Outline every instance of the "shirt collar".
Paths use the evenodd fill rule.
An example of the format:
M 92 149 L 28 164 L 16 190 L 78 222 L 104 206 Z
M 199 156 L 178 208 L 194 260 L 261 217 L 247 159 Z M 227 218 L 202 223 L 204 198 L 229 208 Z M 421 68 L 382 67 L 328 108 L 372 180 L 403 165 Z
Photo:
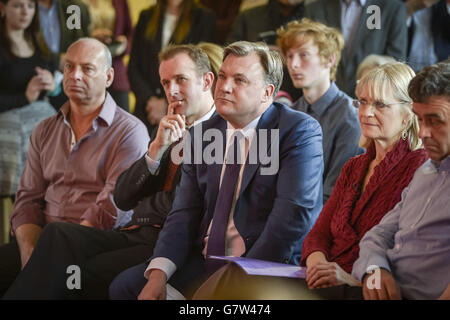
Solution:
M 197 124 L 209 119 L 214 113 L 216 111 L 215 104 L 213 104 L 212 108 L 203 116 L 194 122 L 189 128 L 194 126 L 197 125 Z
M 244 137 L 250 141 L 253 137 L 256 131 L 256 127 L 261 117 L 261 115 L 253 120 L 243 128 L 241 129 L 235 129 L 227 120 L 227 127 L 226 131 L 227 137 L 227 142 L 235 131 L 240 131 L 244 136 Z
M 95 122 L 95 120 L 100 118 L 101 119 L 109 126 L 112 124 L 116 110 L 117 107 L 113 99 L 107 91 L 106 96 L 106 97 L 101 110 L 99 114 L 94 120 Z M 67 115 L 68 115 L 70 105 L 70 101 L 67 101 L 60 109 L 60 113 L 64 118 L 64 122 L 68 123 Z
M 439 163 L 433 160 L 430 161 L 433 165 L 435 169 L 439 172 L 446 171 L 444 172 L 449 172 L 450 170 L 450 156 L 447 156 L 446 158 Z
M 322 115 L 334 100 L 339 91 L 335 83 L 331 81 L 331 84 L 329 88 L 317 101 L 310 105 L 311 110 L 317 115 L 320 116 Z
M 115 102 L 109 93 L 107 91 L 106 96 L 106 97 L 99 115 L 98 118 L 100 118 L 104 120 L 107 124 L 109 126 L 112 124 L 116 110 L 117 107 Z

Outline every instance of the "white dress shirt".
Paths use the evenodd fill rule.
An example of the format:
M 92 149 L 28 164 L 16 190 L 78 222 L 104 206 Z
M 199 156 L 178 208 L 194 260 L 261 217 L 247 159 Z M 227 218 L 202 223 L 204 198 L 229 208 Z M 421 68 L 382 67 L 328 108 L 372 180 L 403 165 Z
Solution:
M 161 48 L 164 49 L 169 43 L 170 38 L 171 38 L 173 33 L 175 30 L 177 24 L 178 18 L 176 15 L 166 13 L 165 15 L 162 32 L 162 39 Z

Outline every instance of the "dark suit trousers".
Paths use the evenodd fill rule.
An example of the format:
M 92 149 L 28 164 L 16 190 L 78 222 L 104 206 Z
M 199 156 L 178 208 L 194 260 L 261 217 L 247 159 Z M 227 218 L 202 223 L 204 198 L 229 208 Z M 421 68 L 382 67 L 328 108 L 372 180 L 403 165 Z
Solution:
M 21 268 L 21 263 L 20 252 L 16 240 L 13 238 L 11 242 L 0 246 L 0 297 L 2 297 L 19 273 Z
M 190 299 L 195 292 L 204 281 L 206 276 L 203 257 L 198 253 L 194 253 L 187 259 L 187 263 L 180 269 L 175 272 L 169 280 L 168 283 L 169 284 L 180 292 L 185 298 Z M 109 298 L 113 300 L 136 300 L 141 291 L 147 283 L 149 281 L 144 277 L 144 273 L 148 266 L 148 262 L 134 266 L 120 273 L 111 283 L 109 290 Z
M 105 231 L 68 223 L 50 223 L 43 230 L 31 257 L 28 263 L 10 287 L 3 298 L 10 299 L 107 299 L 109 283 L 122 271 L 132 266 L 146 261 L 152 254 L 159 230 L 150 226 L 144 226 L 137 230 L 128 232 L 120 231 Z M 72 283 L 76 272 L 68 272 L 68 267 L 72 265 L 79 266 L 80 283 L 81 289 L 69 288 L 68 283 Z

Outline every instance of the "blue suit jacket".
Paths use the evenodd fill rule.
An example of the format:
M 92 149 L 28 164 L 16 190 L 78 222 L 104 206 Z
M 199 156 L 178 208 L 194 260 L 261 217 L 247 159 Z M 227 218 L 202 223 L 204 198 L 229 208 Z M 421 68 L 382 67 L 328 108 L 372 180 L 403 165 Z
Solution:
M 322 208 L 322 187 L 323 159 L 321 127 L 317 121 L 304 113 L 293 110 L 280 104 L 274 103 L 262 114 L 257 126 L 257 137 L 259 129 L 267 129 L 270 138 L 270 129 L 279 129 L 279 169 L 276 175 L 261 175 L 261 169 L 264 165 L 258 160 L 256 164 L 251 164 L 247 158 L 241 184 L 241 188 L 234 212 L 234 223 L 244 241 L 246 247 L 245 256 L 259 259 L 298 264 L 300 257 L 303 240 L 318 216 Z M 172 209 L 161 232 L 152 258 L 166 257 L 176 264 L 177 270 L 169 282 L 178 289 L 182 291 L 196 279 L 200 280 L 204 274 L 202 250 L 204 238 L 214 213 L 219 187 L 222 164 L 186 164 L 182 165 L 182 177 L 176 193 Z M 202 123 L 202 131 L 214 128 L 219 129 L 224 140 L 226 136 L 226 121 L 218 115 Z M 194 143 L 201 143 L 202 151 L 210 143 L 197 136 L 195 128 L 191 132 L 191 146 L 194 154 Z M 268 145 L 271 151 L 276 149 L 274 145 Z M 259 139 L 254 138 L 252 143 Z M 223 140 L 223 149 L 226 144 Z

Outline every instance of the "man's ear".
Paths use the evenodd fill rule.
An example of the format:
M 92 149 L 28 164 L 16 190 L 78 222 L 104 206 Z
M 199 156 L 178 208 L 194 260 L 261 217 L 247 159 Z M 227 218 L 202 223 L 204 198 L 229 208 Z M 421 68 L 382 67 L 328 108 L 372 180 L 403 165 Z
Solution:
M 211 88 L 214 82 L 214 75 L 212 72 L 208 72 L 204 74 L 203 75 L 203 91 L 207 91 L 211 90 Z
M 106 86 L 108 88 L 110 87 L 114 79 L 114 70 L 113 68 L 109 68 L 106 72 L 107 77 Z
M 336 54 L 334 53 L 332 54 L 331 54 L 326 63 L 326 67 L 331 69 L 335 64 L 336 62 Z
M 273 84 L 268 84 L 270 85 L 266 85 L 265 89 L 264 87 L 264 92 L 262 98 L 262 102 L 264 103 L 269 101 L 272 97 L 275 90 L 275 88 Z

